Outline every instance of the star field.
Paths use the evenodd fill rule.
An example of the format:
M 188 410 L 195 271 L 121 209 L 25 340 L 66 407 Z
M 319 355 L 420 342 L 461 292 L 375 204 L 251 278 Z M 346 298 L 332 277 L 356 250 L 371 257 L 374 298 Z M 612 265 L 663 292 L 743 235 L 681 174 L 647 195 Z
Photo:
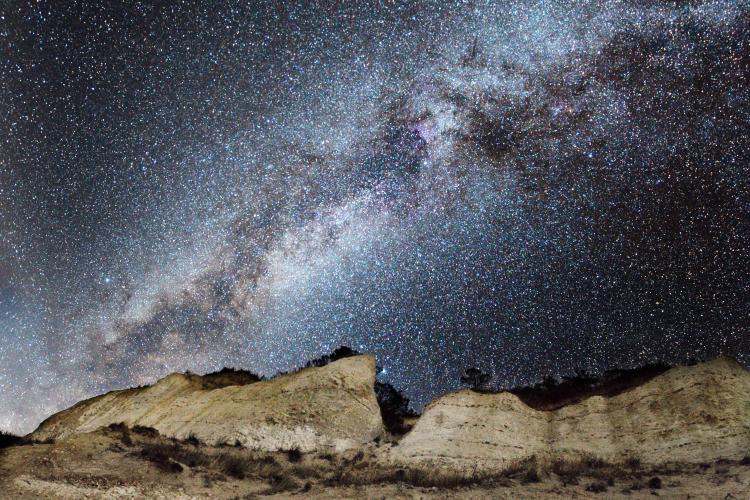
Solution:
M 275 2 L 41 2 L 0 4 L 0 428 L 26 432 L 56 410 L 104 391 L 147 383 L 174 371 L 206 372 L 233 365 L 266 375 L 293 368 L 342 344 L 377 355 L 384 379 L 404 391 L 418 409 L 437 394 L 459 387 L 459 373 L 473 365 L 493 374 L 496 387 L 526 384 L 581 368 L 591 371 L 728 354 L 750 364 L 750 4 L 743 1 L 669 2 L 646 1 L 514 2 L 487 1 Z

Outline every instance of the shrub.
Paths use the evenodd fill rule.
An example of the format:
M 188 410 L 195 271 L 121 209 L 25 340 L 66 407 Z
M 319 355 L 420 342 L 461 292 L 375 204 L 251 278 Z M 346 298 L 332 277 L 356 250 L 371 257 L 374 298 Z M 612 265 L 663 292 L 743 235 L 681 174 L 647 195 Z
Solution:
M 130 430 L 134 433 L 145 437 L 152 438 L 156 438 L 160 436 L 160 434 L 158 430 L 152 427 L 137 425 Z
M 530 468 L 524 475 L 521 480 L 521 484 L 537 483 L 541 481 L 538 472 L 536 468 Z
M 347 346 L 340 346 L 330 354 L 321 356 L 321 357 L 308 361 L 305 366 L 306 368 L 313 367 L 322 367 L 335 361 L 349 357 L 355 356 L 360 354 L 358 351 L 354 350 Z
M 577 370 L 575 376 L 565 377 L 560 381 L 552 377 L 546 377 L 543 381 L 532 386 L 514 388 L 509 391 L 516 395 L 527 405 L 538 410 L 553 410 L 585 399 L 597 395 L 611 397 L 624 392 L 648 381 L 667 370 L 669 366 L 662 364 L 651 364 L 635 369 L 613 370 L 605 372 L 601 377 L 594 377 L 583 370 Z
M 641 466 L 641 462 L 640 458 L 636 457 L 629 457 L 626 461 L 626 465 L 631 469 L 639 469 Z
M 16 446 L 22 445 L 29 444 L 29 440 L 24 437 L 18 436 L 11 433 L 0 431 L 0 449 Z
M 132 446 L 133 442 L 130 434 L 130 430 L 126 424 L 122 422 L 117 423 L 112 423 L 107 426 L 109 430 L 119 434 L 120 439 L 122 443 L 126 446 Z
M 107 426 L 108 429 L 115 432 L 129 432 L 129 429 L 127 425 L 123 422 L 118 422 L 120 423 L 112 423 Z
M 299 488 L 299 484 L 293 477 L 286 475 L 273 475 L 270 479 L 270 485 L 271 487 L 267 494 L 271 494 L 285 492 L 295 490 Z
M 586 487 L 586 491 L 592 492 L 595 493 L 599 493 L 606 492 L 608 488 L 608 487 L 607 483 L 599 481 L 590 484 Z
M 491 375 L 484 372 L 477 368 L 472 367 L 465 370 L 464 374 L 460 378 L 461 383 L 468 385 L 475 391 L 481 391 L 485 389 L 492 377 Z
M 209 465 L 212 461 L 212 458 L 200 451 L 193 448 L 182 448 L 179 443 L 154 443 L 145 445 L 137 456 L 153 462 L 157 464 L 173 461 L 182 463 L 190 467 L 203 466 Z
M 396 389 L 390 384 L 376 381 L 374 388 L 379 406 L 382 420 L 387 431 L 393 434 L 402 435 L 409 431 L 410 427 L 405 425 L 404 421 L 408 417 L 414 417 L 418 415 L 409 408 L 409 399 L 404 397 L 403 394 Z
M 191 432 L 183 441 L 184 443 L 192 445 L 198 447 L 202 445 L 203 444 L 195 434 Z
M 296 447 L 285 451 L 289 462 L 295 463 L 301 461 L 302 457 L 302 453 L 298 447 Z
M 140 452 L 140 457 L 154 464 L 161 471 L 169 473 L 179 473 L 183 471 L 183 467 L 169 456 L 169 446 L 161 445 L 145 446 Z
M 244 479 L 250 472 L 252 468 L 252 463 L 248 458 L 231 455 L 223 455 L 220 460 L 221 461 L 222 469 L 227 475 L 239 479 Z

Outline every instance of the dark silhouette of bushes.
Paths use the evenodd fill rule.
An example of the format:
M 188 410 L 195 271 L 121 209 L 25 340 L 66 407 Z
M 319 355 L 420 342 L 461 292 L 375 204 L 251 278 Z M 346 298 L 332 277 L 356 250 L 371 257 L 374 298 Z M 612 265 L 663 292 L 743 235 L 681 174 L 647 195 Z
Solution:
M 300 487 L 299 483 L 292 477 L 288 475 L 274 474 L 269 479 L 270 489 L 263 493 L 271 495 L 299 489 Z
M 335 361 L 349 357 L 356 356 L 360 354 L 358 351 L 354 350 L 347 346 L 340 346 L 331 353 L 309 361 L 305 364 L 305 368 L 316 367 L 323 367 Z
M 171 456 L 177 450 L 175 445 L 154 444 L 156 445 L 147 445 L 142 448 L 139 454 L 140 457 L 152 463 L 160 470 L 167 473 L 181 473 L 183 469 L 182 465 L 173 460 Z
M 160 434 L 158 430 L 152 427 L 137 425 L 130 430 L 134 433 L 145 437 L 152 438 L 156 438 L 160 436 Z
M 648 487 L 653 490 L 657 489 L 661 489 L 662 485 L 662 480 L 658 477 L 652 477 L 648 482 Z
M 184 443 L 189 444 L 196 447 L 200 447 L 203 444 L 195 434 L 191 432 L 183 441 Z
M 514 388 L 509 391 L 517 396 L 527 405 L 538 410 L 553 410 L 567 405 L 576 403 L 595 395 L 611 397 L 643 384 L 669 369 L 669 366 L 662 364 L 651 364 L 636 369 L 614 370 L 607 371 L 600 377 L 594 377 L 584 371 L 578 371 L 575 376 L 565 377 L 560 381 L 552 377 L 545 378 L 542 382 L 529 387 Z
M 263 380 L 263 378 L 247 370 L 225 367 L 218 371 L 205 374 L 201 377 L 197 376 L 204 389 L 212 389 L 225 387 L 235 385 L 248 385 Z
M 223 472 L 229 476 L 238 479 L 243 479 L 249 475 L 253 468 L 252 461 L 246 457 L 244 457 L 233 455 L 221 455 L 219 459 Z
M 289 462 L 293 463 L 300 462 L 302 459 L 302 453 L 298 447 L 296 447 L 285 451 Z
M 405 419 L 415 417 L 418 415 L 409 408 L 409 399 L 403 396 L 401 392 L 396 389 L 390 384 L 376 381 L 375 386 L 375 391 L 380 409 L 382 419 L 386 430 L 392 434 L 398 435 L 402 435 L 409 431 L 412 427 L 405 423 Z
M 15 435 L 11 433 L 0 431 L 0 449 L 1 449 L 28 444 L 31 442 L 27 438 Z
M 595 493 L 599 493 L 606 492 L 608 488 L 608 486 L 606 482 L 600 481 L 596 481 L 586 486 L 586 491 L 592 492 Z
M 460 378 L 461 383 L 468 385 L 475 391 L 481 392 L 485 390 L 492 377 L 490 374 L 488 374 L 477 368 L 472 367 L 465 370 L 464 374 Z
M 122 422 L 110 424 L 107 428 L 112 431 L 118 434 L 122 443 L 126 446 L 132 446 L 133 442 L 130 434 L 130 430 L 126 424 Z

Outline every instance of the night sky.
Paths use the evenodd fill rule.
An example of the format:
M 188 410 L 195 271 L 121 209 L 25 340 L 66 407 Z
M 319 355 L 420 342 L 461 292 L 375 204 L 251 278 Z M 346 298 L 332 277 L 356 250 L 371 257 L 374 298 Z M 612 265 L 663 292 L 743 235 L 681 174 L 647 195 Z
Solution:
M 462 1 L 22 2 L 0 2 L 0 428 L 25 433 L 54 411 L 104 391 L 147 383 L 174 371 L 206 372 L 233 365 L 270 376 L 344 344 L 377 355 L 384 380 L 403 390 L 418 408 L 438 394 L 459 387 L 459 372 L 472 365 L 493 373 L 496 386 L 527 384 L 582 368 L 593 372 L 659 361 L 674 363 L 726 353 L 750 364 L 750 6 L 747 2 L 569 1 L 551 2 Z

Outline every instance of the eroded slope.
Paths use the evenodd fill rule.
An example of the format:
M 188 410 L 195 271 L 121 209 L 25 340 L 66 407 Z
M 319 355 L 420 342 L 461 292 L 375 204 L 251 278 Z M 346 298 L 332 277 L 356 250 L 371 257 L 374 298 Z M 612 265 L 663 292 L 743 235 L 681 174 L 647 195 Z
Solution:
M 375 359 L 369 356 L 356 356 L 339 360 L 320 368 L 309 368 L 267 381 L 213 388 L 194 375 L 172 374 L 148 387 L 113 392 L 84 401 L 47 419 L 31 436 L 36 439 L 65 438 L 73 434 L 90 432 L 112 423 L 123 422 L 129 426 L 139 425 L 153 427 L 166 436 L 181 438 L 193 435 L 202 441 L 213 444 L 240 444 L 247 447 L 269 450 L 285 449 L 297 447 L 304 451 L 328 447 L 343 449 L 371 441 L 382 432 L 382 421 L 373 387 L 375 380 Z
M 580 402 L 549 411 L 534 410 L 512 393 L 485 394 L 466 390 L 448 394 L 430 403 L 413 429 L 393 451 L 392 456 L 396 461 L 413 462 L 430 461 L 462 466 L 499 467 L 533 455 L 554 460 L 585 454 L 611 461 L 622 461 L 635 457 L 647 463 L 682 462 L 704 462 L 719 459 L 740 459 L 750 450 L 750 372 L 730 358 L 719 358 L 696 366 L 673 368 L 632 389 L 612 397 L 594 396 Z

